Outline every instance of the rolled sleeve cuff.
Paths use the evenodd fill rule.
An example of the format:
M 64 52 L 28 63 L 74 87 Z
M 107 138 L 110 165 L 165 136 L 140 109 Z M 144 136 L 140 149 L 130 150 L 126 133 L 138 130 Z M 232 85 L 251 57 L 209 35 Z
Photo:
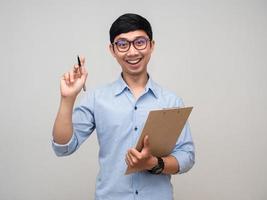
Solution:
M 73 134 L 71 139 L 70 139 L 68 143 L 64 144 L 59 144 L 55 142 L 54 141 L 52 138 L 52 147 L 54 151 L 57 156 L 65 156 L 69 155 L 75 151 L 77 147 L 78 143 L 78 142 L 74 134 Z
M 194 164 L 194 160 L 190 153 L 183 151 L 177 151 L 170 154 L 175 157 L 179 164 L 179 169 L 178 174 L 180 174 L 184 173 L 188 171 L 192 168 Z

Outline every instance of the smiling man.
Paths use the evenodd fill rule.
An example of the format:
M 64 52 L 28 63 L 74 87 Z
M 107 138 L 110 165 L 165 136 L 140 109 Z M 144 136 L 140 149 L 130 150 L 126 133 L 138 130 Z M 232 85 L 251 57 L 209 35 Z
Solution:
M 155 44 L 150 23 L 140 15 L 134 14 L 124 14 L 114 21 L 110 29 L 110 51 L 121 67 L 122 71 L 117 80 L 112 83 L 105 86 L 86 93 L 78 106 L 73 109 L 76 98 L 85 83 L 87 77 L 87 73 L 85 65 L 85 59 L 81 57 L 81 69 L 76 63 L 70 71 L 65 73 L 61 79 L 61 98 L 60 107 L 54 124 L 52 145 L 55 152 L 58 156 L 64 156 L 72 154 L 90 135 L 95 129 L 100 147 L 99 152 L 99 158 L 100 168 L 96 183 L 95 199 L 100 200 L 129 200 L 133 199 L 148 200 L 166 200 L 173 199 L 173 190 L 171 182 L 171 175 L 186 172 L 193 167 L 195 156 L 194 147 L 188 123 L 186 124 L 171 154 L 161 158 L 153 156 L 150 152 L 149 142 L 149 138 L 145 137 L 144 142 L 144 146 L 141 152 L 137 151 L 134 147 L 139 137 L 147 117 L 150 110 L 184 106 L 182 100 L 173 93 L 162 88 L 152 80 L 147 71 L 147 67 Z M 124 175 L 127 165 L 139 169 L 139 172 L 128 175 Z

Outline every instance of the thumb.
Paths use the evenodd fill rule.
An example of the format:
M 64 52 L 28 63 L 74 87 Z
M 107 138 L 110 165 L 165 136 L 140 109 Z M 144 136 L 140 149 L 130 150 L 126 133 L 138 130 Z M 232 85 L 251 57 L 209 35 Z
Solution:
M 149 148 L 149 138 L 147 134 L 144 138 L 144 148 Z
M 81 68 L 81 80 L 85 83 L 86 80 L 88 75 L 86 68 L 83 66 Z
M 79 56 L 81 64 L 81 66 L 84 66 L 85 64 L 85 57 L 83 56 Z

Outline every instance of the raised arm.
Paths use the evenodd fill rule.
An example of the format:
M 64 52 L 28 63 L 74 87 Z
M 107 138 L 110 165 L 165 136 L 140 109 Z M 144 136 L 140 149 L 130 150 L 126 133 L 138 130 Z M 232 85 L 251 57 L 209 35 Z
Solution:
M 85 58 L 81 57 L 80 62 L 81 60 L 81 66 L 80 68 L 78 64 L 75 64 L 71 70 L 67 72 L 61 77 L 60 86 L 61 97 L 59 109 L 54 123 L 53 132 L 53 139 L 55 143 L 62 144 L 66 144 L 71 138 L 73 133 L 72 118 L 73 107 L 77 96 L 85 84 L 87 76 L 87 72 L 85 68 Z

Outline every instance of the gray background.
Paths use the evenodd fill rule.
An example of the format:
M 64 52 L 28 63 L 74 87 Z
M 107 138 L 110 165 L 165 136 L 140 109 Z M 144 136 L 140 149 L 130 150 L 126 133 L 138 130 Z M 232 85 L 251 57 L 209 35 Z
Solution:
M 74 155 L 63 158 L 56 157 L 51 148 L 51 131 L 59 103 L 59 77 L 76 62 L 76 54 L 82 54 L 86 56 L 89 74 L 87 84 L 88 89 L 108 83 L 116 79 L 121 69 L 108 51 L 109 38 L 108 33 L 111 23 L 120 15 L 126 12 L 136 12 L 146 17 L 151 22 L 154 32 L 156 47 L 149 66 L 149 70 L 154 80 L 183 98 L 186 105 L 193 105 L 194 109 L 190 119 L 192 132 L 196 147 L 196 164 L 188 174 L 173 176 L 174 195 L 177 200 L 213 199 L 220 200 L 232 199 L 239 200 L 262 200 L 267 198 L 266 170 L 267 166 L 266 156 L 267 148 L 266 120 L 267 108 L 267 54 L 267 2 L 258 0 L 244 1 L 240 0 L 166 1 L 84 1 L 80 0 L 50 1 L 28 1 L 0 0 L 0 65 L 1 69 L 0 88 L 1 93 L 0 114 L 1 119 L 0 134 L 1 141 L 0 150 L 0 200 L 22 200 L 41 199 L 52 200 L 93 199 L 98 163 L 97 159 L 98 147 L 95 133 L 90 137 Z

